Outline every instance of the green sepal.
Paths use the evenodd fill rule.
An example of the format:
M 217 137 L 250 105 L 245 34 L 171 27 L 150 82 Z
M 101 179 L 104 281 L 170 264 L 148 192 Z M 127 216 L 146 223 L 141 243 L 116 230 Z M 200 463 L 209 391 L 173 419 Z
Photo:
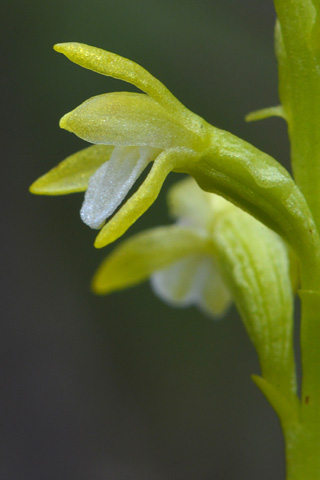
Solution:
M 101 265 L 93 278 L 92 287 L 95 293 L 103 294 L 133 286 L 147 279 L 154 271 L 159 270 L 184 257 L 196 253 L 208 253 L 208 239 L 196 231 L 189 228 L 176 226 L 170 226 L 151 229 L 136 235 L 122 242 L 105 260 Z
M 85 68 L 92 70 L 97 73 L 119 79 L 132 84 L 147 94 L 165 108 L 171 111 L 177 119 L 183 120 L 193 131 L 201 132 L 204 122 L 201 118 L 184 107 L 176 97 L 157 79 L 141 66 L 130 60 L 99 48 L 76 42 L 69 42 L 56 44 L 54 48 L 57 52 L 62 53 L 73 62 Z
M 296 390 L 293 349 L 293 295 L 291 283 L 289 255 L 285 243 L 273 232 L 241 210 L 234 208 L 226 211 L 224 215 L 220 215 L 214 224 L 212 239 L 219 265 L 227 285 L 231 292 L 250 338 L 254 345 L 259 357 L 263 377 L 282 391 L 290 394 Z
M 62 195 L 72 193 L 85 191 L 87 189 L 89 180 L 95 171 L 104 163 L 110 159 L 114 146 L 98 145 L 93 145 L 78 152 L 68 157 L 54 168 L 34 182 L 30 187 L 30 192 L 34 194 L 45 195 Z
M 180 146 L 197 149 L 201 148 L 202 143 L 201 138 L 178 122 L 176 118 L 150 97 L 144 94 L 128 92 L 113 92 L 92 97 L 73 110 L 62 117 L 60 121 L 60 127 L 75 134 L 84 140 L 95 144 L 141 146 L 149 146 L 161 148 L 170 148 Z

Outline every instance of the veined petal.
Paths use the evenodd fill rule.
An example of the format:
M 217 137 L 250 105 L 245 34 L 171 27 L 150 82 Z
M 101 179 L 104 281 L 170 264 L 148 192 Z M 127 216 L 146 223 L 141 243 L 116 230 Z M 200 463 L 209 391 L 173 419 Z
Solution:
M 90 179 L 84 202 L 81 209 L 81 217 L 84 222 L 92 228 L 99 229 L 104 222 L 115 210 L 123 200 L 134 183 L 151 160 L 152 162 L 159 153 L 159 150 L 149 147 L 115 147 L 109 161 L 105 163 L 94 173 Z
M 164 85 L 142 67 L 134 62 L 118 55 L 99 48 L 76 42 L 68 42 L 54 45 L 54 48 L 57 52 L 62 53 L 73 62 L 81 66 L 97 73 L 119 79 L 132 84 L 149 95 L 154 98 L 160 103 L 178 103 L 182 107 L 180 103 Z
M 151 284 L 156 294 L 162 299 L 168 303 L 175 306 L 184 306 L 197 305 L 208 313 L 213 316 L 220 316 L 230 304 L 230 295 L 221 278 L 212 259 L 209 255 L 195 254 L 197 255 L 190 255 L 155 273 L 151 277 Z
M 103 294 L 129 287 L 141 282 L 146 279 L 154 272 L 185 256 L 195 252 L 206 252 L 208 248 L 208 239 L 204 236 L 193 230 L 186 228 L 173 226 L 152 229 L 138 234 L 121 243 L 105 260 L 101 265 L 95 275 L 93 281 L 93 289 L 96 293 Z
M 134 85 L 139 89 L 146 93 L 161 105 L 169 110 L 170 109 L 175 115 L 188 122 L 193 129 L 201 130 L 201 126 L 205 123 L 202 119 L 185 108 L 165 86 L 142 67 L 130 60 L 110 52 L 94 47 L 80 43 L 72 42 L 56 44 L 54 47 L 55 51 L 62 53 L 73 62 L 83 67 L 94 71 L 100 74 L 113 77 L 125 81 Z
M 209 231 L 213 229 L 215 224 L 221 213 L 225 213 L 229 210 L 235 208 L 232 204 L 220 196 L 203 191 L 199 187 L 193 178 L 188 177 L 177 183 L 169 190 L 168 199 L 169 209 L 171 214 L 178 219 L 179 224 L 191 226 Z
M 163 183 L 168 174 L 181 162 L 189 161 L 189 162 L 198 160 L 198 156 L 195 152 L 182 149 L 177 150 L 173 149 L 162 152 L 155 160 L 150 172 L 144 182 L 135 193 L 127 201 L 102 229 L 99 233 L 95 241 L 95 247 L 100 248 L 116 240 L 127 231 L 130 226 L 151 206 L 156 199 L 161 189 Z
M 93 145 L 74 154 L 68 157 L 57 166 L 35 181 L 30 188 L 30 193 L 45 195 L 59 195 L 85 191 L 88 185 L 89 179 L 102 164 L 108 161 L 114 148 L 113 146 L 99 145 Z
M 103 144 L 140 146 L 147 145 L 160 148 L 168 148 L 179 146 L 196 149 L 199 145 L 199 138 L 194 134 L 185 128 L 159 104 L 145 94 L 125 92 L 114 92 L 93 97 L 86 101 L 74 110 L 62 117 L 60 121 L 60 127 L 72 132 L 84 140 L 97 144 Z
M 170 189 L 168 195 L 168 203 L 170 214 L 184 224 L 200 228 L 206 229 L 209 222 L 212 216 L 212 213 L 209 207 L 209 202 L 210 194 L 201 190 L 194 180 L 190 177 L 188 177 L 183 180 L 173 185 Z
M 290 268 L 287 247 L 280 237 L 246 213 L 234 207 L 225 216 L 221 216 L 215 225 L 215 229 L 212 235 L 212 240 L 221 271 L 234 299 L 248 333 L 258 353 L 264 377 L 272 383 L 274 374 L 278 382 L 279 378 L 275 373 L 281 364 L 282 379 L 280 389 L 294 389 L 295 379 L 289 375 L 285 365 L 291 364 L 293 355 L 292 344 L 293 323 L 292 319 L 293 303 L 293 297 L 290 274 Z

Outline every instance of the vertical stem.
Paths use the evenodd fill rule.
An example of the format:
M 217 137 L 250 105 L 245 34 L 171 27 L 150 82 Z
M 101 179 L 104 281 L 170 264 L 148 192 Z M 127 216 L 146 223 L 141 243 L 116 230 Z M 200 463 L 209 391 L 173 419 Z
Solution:
M 320 93 L 319 4 L 318 0 L 273 0 L 279 21 L 276 27 L 276 50 L 279 68 L 279 87 L 280 99 L 286 114 L 291 147 L 292 166 L 295 179 L 306 199 L 315 221 L 316 226 L 320 231 L 320 198 L 318 194 L 320 183 L 320 131 L 318 127 L 320 118 Z M 316 240 L 311 249 L 300 252 L 301 270 L 301 288 L 300 295 L 302 313 L 300 331 L 302 374 L 302 390 L 298 421 L 290 425 L 283 425 L 286 444 L 287 480 L 320 480 L 320 292 L 319 247 Z M 316 233 L 309 230 L 311 236 Z
M 302 380 L 302 396 L 301 401 L 302 417 L 302 421 L 309 423 L 312 430 L 316 429 L 320 438 L 320 330 L 319 326 L 320 322 L 320 293 L 313 291 L 301 291 L 300 296 L 302 303 L 301 338 L 302 364 L 303 377 Z M 320 439 L 318 446 L 318 456 L 320 457 Z M 320 468 L 319 470 L 319 478 L 320 476 Z
M 274 0 L 279 22 L 276 28 L 276 49 L 279 71 L 279 95 L 287 118 L 291 149 L 292 167 L 295 179 L 306 199 L 310 209 L 313 214 L 316 225 L 320 230 L 320 196 L 315 194 L 320 184 L 320 131 L 318 127 L 320 115 L 320 77 L 319 20 L 315 5 L 309 0 Z
M 320 466 L 319 443 L 319 433 L 307 422 L 292 425 L 284 428 L 286 459 L 286 480 L 320 480 Z
M 314 256 L 312 251 L 302 259 L 302 285 L 305 289 L 298 292 L 301 299 L 301 319 L 300 332 L 302 375 L 302 384 L 301 399 L 299 407 L 298 421 L 291 424 L 282 423 L 286 446 L 287 480 L 320 480 L 320 292 L 316 290 L 320 282 L 320 272 L 318 264 L 319 250 L 315 245 Z

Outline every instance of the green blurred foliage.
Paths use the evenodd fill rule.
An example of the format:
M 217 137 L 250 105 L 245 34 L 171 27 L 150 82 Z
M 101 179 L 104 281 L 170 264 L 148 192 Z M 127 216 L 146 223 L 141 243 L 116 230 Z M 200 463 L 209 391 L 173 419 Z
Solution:
M 79 216 L 82 194 L 61 198 L 34 197 L 27 192 L 30 183 L 64 158 L 84 146 L 84 142 L 58 128 L 58 118 L 90 96 L 111 91 L 132 89 L 129 85 L 82 70 L 52 51 L 55 42 L 78 41 L 101 47 L 137 61 L 162 81 L 187 106 L 213 124 L 241 136 L 285 163 L 288 156 L 285 124 L 279 119 L 267 120 L 263 123 L 245 124 L 243 117 L 251 110 L 277 104 L 276 65 L 273 53 L 273 26 L 275 18 L 271 0 L 201 0 L 150 0 L 32 1 L 17 0 L 3 3 L 1 53 L 4 72 L 1 91 L 3 119 L 2 166 L 2 273 L 1 396 L 0 476 L 12 480 L 127 479 L 166 480 L 255 478 L 276 480 L 283 478 L 282 445 L 277 419 L 248 375 L 260 372 L 254 352 L 234 309 L 222 321 L 212 322 L 194 309 L 173 310 L 155 298 L 147 284 L 109 297 L 97 298 L 90 293 L 90 277 L 107 251 L 95 251 L 92 245 L 96 234 L 81 223 Z M 165 191 L 179 176 L 171 174 L 159 200 L 128 234 L 150 226 L 171 222 L 166 213 Z

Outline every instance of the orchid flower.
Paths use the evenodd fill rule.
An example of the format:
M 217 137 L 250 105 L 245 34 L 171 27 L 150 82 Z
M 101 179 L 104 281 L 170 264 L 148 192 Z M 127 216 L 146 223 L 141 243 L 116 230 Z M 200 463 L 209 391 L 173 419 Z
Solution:
M 94 145 L 69 157 L 48 173 L 37 180 L 31 187 L 31 192 L 36 194 L 57 195 L 87 190 L 81 210 L 81 219 L 92 228 L 98 229 L 102 228 L 95 242 L 95 247 L 102 247 L 118 238 L 144 213 L 155 200 L 168 173 L 190 160 L 197 161 L 206 143 L 205 126 L 204 120 L 188 111 L 160 82 L 134 62 L 96 48 L 76 43 L 56 44 L 55 50 L 64 54 L 71 60 L 88 69 L 129 82 L 146 93 L 115 92 L 96 96 L 86 101 L 74 110 L 62 117 L 60 126 Z M 131 188 L 141 174 L 152 162 L 152 167 L 143 183 L 105 226 L 105 222 L 116 210 L 123 201 Z
M 154 228 L 138 234 L 121 243 L 111 255 L 107 257 L 98 270 L 93 280 L 93 290 L 99 294 L 104 294 L 131 286 L 149 278 L 154 292 L 163 300 L 169 304 L 178 307 L 197 306 L 203 311 L 213 317 L 217 318 L 223 315 L 231 303 L 231 295 L 222 277 L 218 266 L 217 257 L 212 248 L 212 230 L 217 219 L 230 207 L 236 209 L 228 202 L 216 195 L 209 194 L 202 191 L 190 177 L 173 186 L 169 193 L 169 203 L 171 215 L 177 219 L 174 225 Z
M 154 292 L 163 300 L 169 304 L 178 307 L 197 306 L 206 313 L 215 318 L 221 317 L 225 312 L 231 303 L 231 295 L 220 273 L 216 256 L 212 251 L 212 231 L 215 222 L 224 211 L 234 207 L 221 197 L 204 192 L 198 187 L 193 179 L 187 178 L 170 189 L 168 197 L 170 213 L 176 220 L 175 225 L 154 228 L 138 234 L 121 243 L 111 255 L 107 257 L 98 270 L 93 280 L 93 290 L 100 295 L 132 286 L 149 278 Z
M 287 171 L 271 157 L 231 134 L 214 127 L 182 105 L 166 87 L 143 68 L 130 60 L 94 47 L 78 43 L 65 43 L 55 45 L 55 50 L 64 54 L 72 61 L 87 69 L 131 83 L 145 93 L 115 92 L 94 96 L 61 118 L 60 126 L 94 145 L 69 157 L 35 182 L 29 189 L 35 194 L 56 195 L 86 191 L 81 211 L 81 219 L 92 228 L 100 230 L 94 245 L 99 248 L 116 240 L 150 207 L 157 197 L 167 176 L 171 171 L 190 174 L 196 180 L 202 189 L 221 195 L 250 213 L 285 238 L 301 256 L 312 249 L 314 240 L 305 235 L 306 225 L 314 232 L 314 224 L 304 198 Z M 151 165 L 150 170 L 139 188 L 122 204 L 129 191 L 143 171 Z

